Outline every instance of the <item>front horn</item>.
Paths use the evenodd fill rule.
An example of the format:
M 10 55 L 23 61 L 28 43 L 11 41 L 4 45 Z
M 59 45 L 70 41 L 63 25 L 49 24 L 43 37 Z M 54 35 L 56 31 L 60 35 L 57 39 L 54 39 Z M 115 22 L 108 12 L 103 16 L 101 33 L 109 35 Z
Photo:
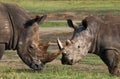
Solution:
M 58 37 L 57 42 L 58 46 L 61 51 L 63 48 L 63 46 L 60 40 L 59 39 Z

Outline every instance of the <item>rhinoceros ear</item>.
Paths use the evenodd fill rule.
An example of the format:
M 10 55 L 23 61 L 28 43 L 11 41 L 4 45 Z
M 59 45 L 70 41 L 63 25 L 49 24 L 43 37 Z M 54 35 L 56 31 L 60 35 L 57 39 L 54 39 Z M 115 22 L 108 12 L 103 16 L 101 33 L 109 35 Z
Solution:
M 82 19 L 82 24 L 85 29 L 87 28 L 88 24 L 87 25 L 87 20 L 85 18 L 83 21 Z
M 41 16 L 35 16 L 37 17 L 33 20 L 39 24 L 44 23 L 42 22 L 46 19 L 47 15 L 42 15 L 44 16 L 39 17 Z
M 74 29 L 78 26 L 74 24 L 73 23 L 71 19 L 67 19 L 68 26 Z

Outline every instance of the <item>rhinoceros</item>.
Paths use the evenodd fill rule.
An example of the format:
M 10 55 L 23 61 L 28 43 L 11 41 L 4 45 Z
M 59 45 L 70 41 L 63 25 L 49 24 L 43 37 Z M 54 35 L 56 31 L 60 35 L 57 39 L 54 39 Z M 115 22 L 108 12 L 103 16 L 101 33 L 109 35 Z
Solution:
M 35 18 L 31 18 L 24 9 L 15 4 L 4 3 L 0 3 L 0 57 L 1 59 L 5 50 L 17 50 L 17 53 L 24 63 L 30 67 L 31 68 L 37 70 L 41 70 L 43 68 L 44 64 L 51 61 L 56 58 L 59 54 L 60 53 L 50 53 L 46 52 L 49 45 L 47 44 L 43 44 L 40 42 L 39 33 L 39 28 L 38 24 L 40 24 L 44 21 L 47 16 L 45 15 L 41 16 L 36 16 Z
M 110 74 L 117 75 L 119 74 L 119 70 L 120 54 L 120 17 L 108 16 L 103 17 L 93 16 L 89 16 L 82 20 L 82 21 L 80 25 L 75 25 L 72 21 L 71 19 L 67 19 L 68 26 L 74 29 L 73 35 L 71 39 L 66 41 L 66 45 L 64 47 L 62 43 L 58 38 L 58 44 L 59 48 L 62 53 L 62 57 L 61 61 L 63 65 L 64 64 L 72 65 L 76 63 L 84 56 L 88 53 L 92 53 L 98 55 L 107 66 Z

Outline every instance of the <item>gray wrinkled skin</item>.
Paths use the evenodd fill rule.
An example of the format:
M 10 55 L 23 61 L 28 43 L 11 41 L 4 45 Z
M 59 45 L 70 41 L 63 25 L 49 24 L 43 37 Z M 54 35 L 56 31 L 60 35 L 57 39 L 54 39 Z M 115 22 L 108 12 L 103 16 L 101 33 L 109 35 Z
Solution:
M 67 21 L 70 28 L 71 26 L 74 30 L 73 35 L 71 39 L 66 41 L 66 45 L 64 46 L 62 46 L 62 44 L 59 39 L 58 41 L 58 45 L 62 54 L 62 60 L 61 58 L 62 64 L 66 64 L 71 65 L 76 63 L 84 56 L 88 53 L 93 53 L 99 56 L 107 66 L 110 74 L 114 75 L 118 75 L 120 74 L 119 71 L 120 53 L 120 17 L 111 17 L 107 16 L 103 17 L 92 16 L 89 16 L 82 20 L 82 24 L 78 26 L 74 25 L 71 19 L 68 19 Z
M 63 54 L 62 57 L 62 64 L 74 64 L 79 61 L 82 57 L 86 55 L 91 48 L 92 41 L 93 35 L 91 33 L 89 28 L 85 28 L 87 27 L 84 23 L 83 21 L 83 24 L 78 26 L 74 25 L 70 19 L 67 20 L 69 27 L 70 27 L 74 29 L 73 35 L 71 39 L 71 40 L 66 41 L 66 46 L 63 48 L 62 53 Z
M 88 53 L 89 50 L 91 45 L 91 41 L 89 40 L 93 37 L 87 32 L 89 31 L 84 31 L 80 33 L 80 31 L 76 32 L 75 31 L 73 38 L 72 40 L 71 38 L 72 43 L 71 44 L 67 44 L 69 45 L 63 49 L 67 52 L 67 55 L 68 59 L 73 61 L 72 65 L 73 64 L 77 62 L 84 56 Z
M 39 24 L 42 24 L 45 19 L 46 19 L 47 15 L 39 16 L 34 17 L 36 18 L 31 18 L 26 11 L 22 8 L 15 4 L 8 3 L 4 3 L 0 2 L 0 59 L 1 59 L 5 50 L 17 50 L 17 53 L 24 63 L 30 67 L 31 68 L 35 70 L 39 70 L 43 69 L 44 65 L 49 62 L 50 62 L 56 58 L 60 53 L 59 52 L 55 53 L 49 53 L 47 50 L 49 46 L 48 43 L 42 43 L 40 40 L 40 38 L 39 33 L 40 35 L 39 28 Z

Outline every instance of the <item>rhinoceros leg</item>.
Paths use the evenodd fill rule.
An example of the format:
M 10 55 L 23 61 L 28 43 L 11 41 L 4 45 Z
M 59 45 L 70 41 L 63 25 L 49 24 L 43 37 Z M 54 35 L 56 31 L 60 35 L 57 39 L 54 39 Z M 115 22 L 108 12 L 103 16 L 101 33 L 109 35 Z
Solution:
M 120 56 L 117 54 L 119 53 L 114 50 L 107 50 L 103 52 L 100 56 L 101 58 L 108 67 L 109 73 L 111 73 L 113 75 L 119 75 L 119 66 L 118 68 L 119 64 Z
M 0 59 L 1 59 L 5 50 L 5 44 L 0 44 Z

